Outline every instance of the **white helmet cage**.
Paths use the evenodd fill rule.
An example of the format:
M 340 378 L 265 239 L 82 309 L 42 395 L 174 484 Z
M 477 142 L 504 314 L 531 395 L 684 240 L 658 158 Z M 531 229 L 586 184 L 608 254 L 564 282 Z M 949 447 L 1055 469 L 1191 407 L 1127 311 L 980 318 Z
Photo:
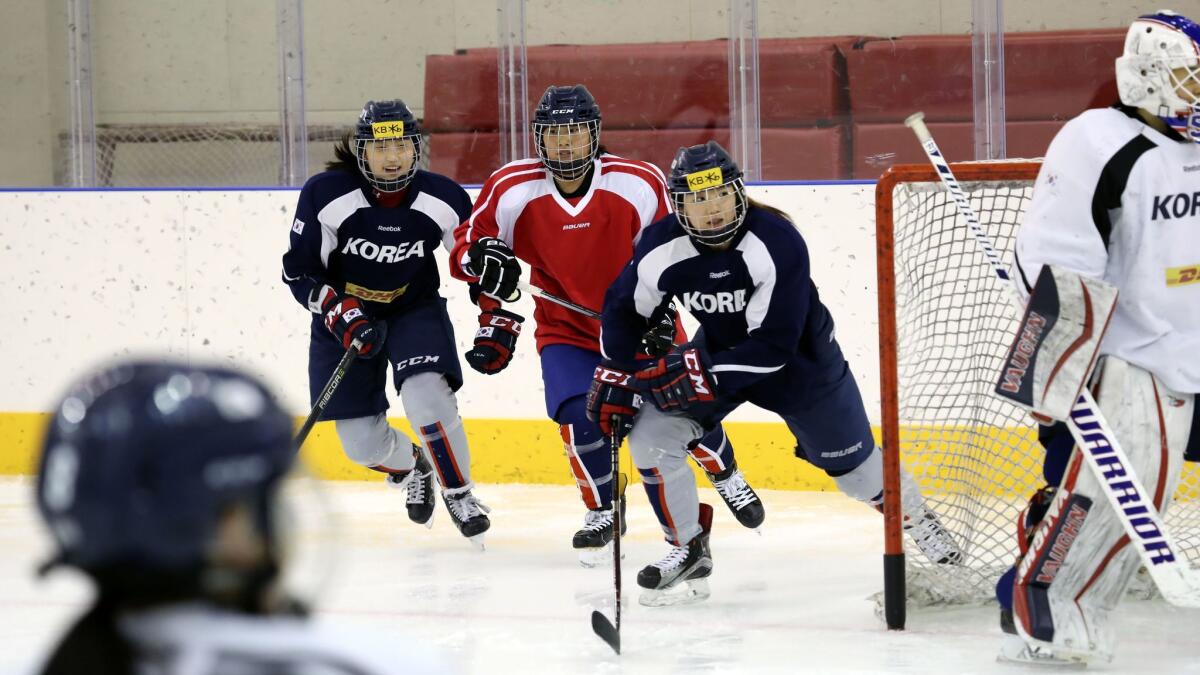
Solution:
M 1132 23 L 1126 37 L 1123 55 L 1116 59 L 1116 77 L 1120 101 L 1126 105 L 1143 109 L 1159 117 L 1194 142 L 1200 142 L 1200 100 L 1187 89 L 1186 85 L 1200 85 L 1200 26 L 1182 16 L 1166 10 L 1154 14 L 1142 16 Z M 1175 74 L 1176 69 L 1186 71 L 1179 75 Z

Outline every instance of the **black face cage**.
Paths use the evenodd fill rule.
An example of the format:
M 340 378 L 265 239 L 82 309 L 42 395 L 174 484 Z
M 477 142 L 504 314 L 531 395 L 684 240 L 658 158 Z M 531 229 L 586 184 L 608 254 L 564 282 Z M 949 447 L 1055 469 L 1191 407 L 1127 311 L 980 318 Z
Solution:
M 733 181 L 696 192 L 671 192 L 672 204 L 681 225 L 687 233 L 695 242 L 708 246 L 718 246 L 732 239 L 737 233 L 744 221 L 747 210 L 747 202 L 743 179 L 738 178 Z M 734 192 L 733 213 L 713 213 L 705 216 L 704 221 L 715 215 L 724 215 L 727 222 L 718 229 L 709 228 L 705 222 L 699 222 L 700 227 L 684 214 L 684 204 L 687 197 L 694 195 L 697 203 L 706 203 L 717 198 L 717 192 L 731 187 Z
M 532 124 L 537 155 L 549 171 L 557 178 L 564 180 L 573 180 L 584 176 L 594 160 L 599 154 L 600 120 L 596 119 L 585 122 L 558 124 L 536 122 Z M 587 146 L 570 147 L 577 159 L 561 160 L 550 158 L 544 140 L 544 134 L 553 127 L 586 128 L 591 138 Z M 585 157 L 579 154 L 586 149 Z
M 382 139 L 367 139 L 355 138 L 351 141 L 360 171 L 369 183 L 380 192 L 387 193 L 400 191 L 410 184 L 416 172 L 421 166 L 424 153 L 424 141 L 421 135 L 403 136 L 401 140 L 409 140 L 413 142 L 414 148 L 414 155 L 412 164 L 406 173 L 393 180 L 385 180 L 377 178 L 371 170 L 365 156 L 366 143 L 377 142 Z

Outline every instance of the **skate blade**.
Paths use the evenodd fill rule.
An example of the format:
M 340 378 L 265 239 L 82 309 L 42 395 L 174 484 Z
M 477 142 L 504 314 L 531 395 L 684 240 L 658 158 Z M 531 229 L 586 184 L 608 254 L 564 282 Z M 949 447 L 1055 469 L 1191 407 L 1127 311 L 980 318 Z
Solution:
M 705 600 L 711 595 L 707 578 L 699 578 L 665 589 L 649 589 L 643 590 L 639 597 L 639 604 L 649 607 L 661 607 L 694 604 Z
M 482 553 L 486 551 L 485 542 L 483 533 L 468 537 L 468 540 L 475 550 Z
M 576 549 L 578 553 L 579 562 L 582 567 L 589 569 L 599 567 L 611 567 L 613 560 L 612 544 L 611 542 L 602 547 L 595 547 Z M 623 552 L 621 558 L 626 558 Z
M 1009 663 L 1027 666 L 1034 668 L 1047 668 L 1057 670 L 1084 670 L 1088 663 L 1084 660 L 1057 656 L 1044 647 L 1030 645 L 1017 635 L 1005 635 L 1001 648 L 996 660 L 1001 663 Z
M 413 521 L 413 522 L 426 528 L 427 529 L 432 529 L 435 520 L 436 510 L 434 510 L 426 521 L 422 522 Z

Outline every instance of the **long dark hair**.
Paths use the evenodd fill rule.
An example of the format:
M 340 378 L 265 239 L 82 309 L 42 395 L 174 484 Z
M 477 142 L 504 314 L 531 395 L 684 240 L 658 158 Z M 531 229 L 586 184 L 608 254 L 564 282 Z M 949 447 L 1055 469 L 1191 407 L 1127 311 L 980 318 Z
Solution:
M 785 220 L 794 224 L 794 222 L 790 215 L 778 208 L 755 200 L 747 196 L 746 199 L 747 205 L 747 209 L 754 208 L 769 212 Z
M 337 170 L 349 172 L 355 174 L 359 173 L 358 159 L 351 147 L 350 143 L 352 134 L 348 132 L 334 147 L 334 151 L 335 159 L 327 162 L 325 166 L 326 170 Z

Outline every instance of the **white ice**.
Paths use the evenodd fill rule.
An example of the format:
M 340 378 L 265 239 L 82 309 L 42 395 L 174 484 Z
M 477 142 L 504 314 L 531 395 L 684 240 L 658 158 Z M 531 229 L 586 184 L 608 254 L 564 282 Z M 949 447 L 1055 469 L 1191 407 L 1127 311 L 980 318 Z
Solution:
M 301 508 L 302 538 L 318 541 L 337 558 L 331 584 L 318 600 L 319 620 L 358 627 L 382 638 L 378 648 L 394 654 L 400 671 L 406 643 L 419 642 L 435 647 L 470 673 L 1030 673 L 1030 668 L 995 662 L 1000 635 L 994 606 L 910 613 L 908 631 L 888 632 L 876 617 L 870 596 L 881 588 L 881 522 L 877 513 L 836 494 L 762 491 L 768 516 L 760 534 L 739 527 L 710 489 L 700 497 L 714 505 L 712 598 L 700 605 L 650 609 L 637 604 L 636 570 L 667 551 L 640 486 L 631 486 L 624 569 L 623 653 L 618 657 L 590 631 L 589 614 L 594 607 L 612 611 L 612 568 L 581 569 L 568 541 L 583 520 L 576 490 L 557 486 L 480 485 L 475 493 L 492 509 L 486 552 L 475 552 L 453 528 L 441 504 L 431 531 L 406 520 L 401 494 L 378 483 L 323 483 L 333 514 L 315 518 L 316 509 Z M 37 581 L 33 567 L 46 556 L 47 540 L 35 521 L 29 478 L 2 478 L 0 492 L 0 673 L 28 673 L 89 598 L 81 577 L 65 570 Z M 1089 669 L 1112 673 L 1200 673 L 1200 614 L 1145 601 L 1123 603 L 1117 625 L 1123 635 L 1114 663 Z

